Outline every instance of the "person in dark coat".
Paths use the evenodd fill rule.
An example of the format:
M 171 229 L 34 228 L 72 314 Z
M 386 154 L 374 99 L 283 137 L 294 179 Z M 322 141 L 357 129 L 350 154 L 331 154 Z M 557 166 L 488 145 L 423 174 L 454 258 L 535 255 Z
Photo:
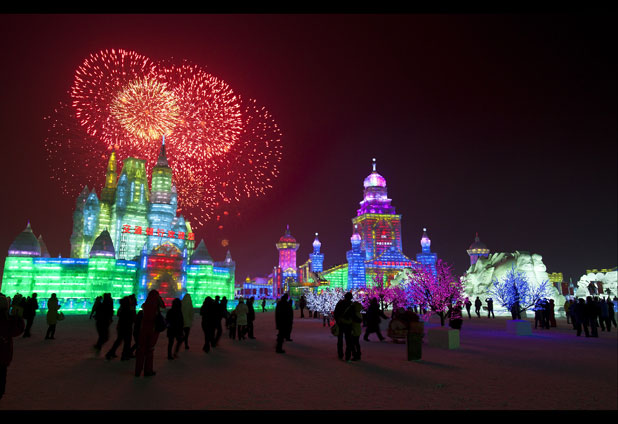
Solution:
M 227 308 L 227 299 L 224 295 L 220 302 L 218 300 L 219 295 L 215 297 L 216 309 L 217 314 L 216 321 L 214 343 L 211 347 L 216 347 L 219 341 L 222 334 L 222 320 L 224 320 L 226 329 L 228 326 L 228 320 L 229 314 Z
M 184 323 L 182 311 L 182 303 L 179 298 L 175 298 L 172 302 L 172 306 L 166 315 L 166 319 L 168 343 L 168 360 L 172 360 L 178 357 L 178 353 L 181 345 L 183 343 L 184 329 Z M 172 353 L 174 342 L 176 342 L 176 346 L 172 355 Z
M 55 333 L 57 322 L 62 319 L 63 315 L 61 315 L 58 311 L 60 308 L 59 302 L 55 292 L 53 293 L 47 303 L 47 312 L 46 316 L 48 327 L 45 338 L 46 340 L 49 339 L 53 340 L 55 337 Z
M 261 305 L 262 307 L 262 311 L 263 313 L 266 312 L 266 299 L 264 298 L 263 297 Z
M 472 303 L 468 297 L 466 297 L 465 300 L 465 306 L 467 313 L 469 317 L 470 320 L 471 318 L 471 312 L 470 314 Z
M 577 333 L 577 337 L 581 336 L 582 328 L 584 329 L 585 337 L 589 337 L 588 322 L 587 310 L 586 305 L 584 299 L 580 298 L 577 303 L 573 304 L 570 308 L 572 312 L 572 317 Z
M 344 359 L 343 341 L 350 339 L 351 331 L 352 327 L 345 317 L 347 310 L 351 308 L 353 296 L 351 292 L 347 292 L 344 296 L 344 298 L 338 302 L 333 313 L 335 323 L 338 327 L 337 342 L 337 353 L 340 360 Z
M 247 305 L 248 309 L 247 316 L 247 330 L 248 338 L 251 339 L 255 339 L 254 334 L 254 324 L 255 318 L 254 301 L 254 297 L 251 297 L 251 298 L 247 300 Z
M 31 337 L 31 330 L 35 316 L 36 316 L 36 312 L 39 308 L 37 297 L 37 293 L 32 293 L 32 296 L 27 298 L 25 303 L 24 312 L 23 318 L 26 320 L 26 324 L 25 329 L 23 335 L 24 338 Z
M 109 328 L 113 320 L 114 311 L 113 300 L 110 293 L 104 293 L 101 304 L 96 309 L 94 318 L 98 335 L 98 339 L 94 346 L 97 351 L 100 351 L 102 347 L 109 339 Z
M 606 323 L 609 332 L 611 330 L 611 326 L 613 323 L 614 327 L 616 327 L 615 314 L 614 305 L 613 303 L 608 296 L 606 300 L 607 305 L 608 309 L 608 317 Z
M 293 328 L 294 312 L 294 302 L 291 296 L 288 300 L 289 306 L 291 311 L 292 311 L 289 318 L 290 318 L 290 324 L 287 330 L 287 334 L 286 335 L 285 340 L 290 342 L 294 341 L 291 338 L 291 333 Z
M 217 304 L 210 296 L 206 297 L 200 310 L 200 314 L 202 318 L 202 322 L 201 324 L 204 335 L 204 339 L 205 341 L 202 349 L 204 352 L 209 353 L 211 347 L 215 347 L 216 343 L 216 338 L 215 333 L 217 325 L 217 322 L 221 323 L 220 304 Z
M 105 356 L 107 360 L 117 357 L 116 352 L 117 348 L 122 344 L 123 344 L 121 359 L 126 360 L 132 356 L 130 351 L 133 325 L 136 313 L 129 296 L 121 298 L 119 308 L 117 312 L 118 322 L 116 327 L 117 333 L 117 337 L 112 346 Z
M 597 321 L 598 311 L 598 307 L 596 303 L 591 296 L 588 296 L 586 300 L 586 314 L 588 319 L 588 323 L 590 326 L 590 337 L 598 337 L 598 331 L 597 329 L 598 325 Z
M 475 313 L 476 313 L 478 318 L 481 318 L 481 314 L 480 314 L 482 306 L 482 302 L 478 296 L 477 297 L 475 301 Z
M 304 310 L 307 306 L 307 304 L 306 299 L 304 295 L 301 295 L 298 304 L 298 306 L 300 310 L 300 318 L 304 318 Z
M 492 298 L 488 298 L 486 299 L 488 314 L 488 318 L 492 317 L 495 318 L 493 307 L 493 300 Z
M 140 377 L 143 370 L 145 377 L 154 376 L 156 373 L 153 368 L 154 362 L 154 351 L 159 335 L 157 328 L 156 322 L 159 318 L 161 308 L 166 308 L 157 290 L 151 290 L 148 294 L 147 298 L 142 307 L 142 316 L 140 322 L 139 336 L 137 348 L 135 376 Z
M 89 318 L 89 319 L 93 319 L 93 318 L 96 314 L 96 312 L 97 308 L 101 305 L 103 297 L 101 296 L 97 296 L 93 304 Z
M 293 310 L 291 305 L 288 300 L 288 295 L 286 292 L 278 302 L 275 311 L 275 317 L 276 329 L 278 330 L 276 348 L 276 353 L 286 353 L 283 349 L 283 342 L 290 336 L 293 319 Z
M 463 322 L 462 311 L 462 305 L 461 301 L 457 301 L 456 305 L 452 307 L 449 317 L 449 326 L 454 329 L 461 330 Z
M 604 298 L 601 297 L 599 303 L 599 309 L 600 313 L 599 317 L 599 321 L 602 331 L 606 331 L 606 327 L 609 332 L 611 328 L 611 321 L 609 321 L 609 310 Z
M 380 330 L 380 326 L 381 318 L 388 319 L 380 308 L 378 303 L 377 298 L 373 298 L 370 303 L 367 309 L 366 316 L 366 328 L 365 333 L 363 338 L 365 341 L 369 341 L 369 335 L 372 333 L 376 333 L 380 341 L 382 341 L 385 339 Z
M 24 320 L 18 316 L 14 309 L 9 315 L 10 303 L 8 298 L 0 294 L 0 400 L 3 396 L 6 388 L 7 371 L 13 357 L 13 338 L 18 336 L 23 332 L 25 327 Z
M 538 326 L 540 323 L 542 329 L 543 328 L 544 328 L 543 318 L 542 313 L 543 315 L 543 307 L 542 300 L 539 299 L 535 304 L 534 308 L 535 314 L 535 329 L 539 327 Z

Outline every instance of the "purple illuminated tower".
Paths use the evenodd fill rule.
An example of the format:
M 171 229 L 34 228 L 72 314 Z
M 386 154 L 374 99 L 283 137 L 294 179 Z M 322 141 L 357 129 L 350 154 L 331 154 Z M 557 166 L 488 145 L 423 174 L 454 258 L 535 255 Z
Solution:
M 284 286 L 282 293 L 288 290 L 290 286 L 298 282 L 298 270 L 296 262 L 296 253 L 300 245 L 292 235 L 288 224 L 285 234 L 280 239 L 276 246 L 279 252 L 279 269 L 282 275 L 282 282 Z
M 431 241 L 427 234 L 427 229 L 423 227 L 423 235 L 421 241 L 422 252 L 417 254 L 416 257 L 417 262 L 421 263 L 421 264 L 430 266 L 435 272 L 436 270 L 435 266 L 437 259 L 437 254 L 432 252 L 430 248 L 431 246 Z
M 392 200 L 388 198 L 385 178 L 377 173 L 375 159 L 373 159 L 373 172 L 364 179 L 364 197 L 357 212 L 357 217 L 353 218 L 353 233 L 358 233 L 361 238 L 361 247 L 366 253 L 366 260 L 370 260 L 379 256 L 393 246 L 397 251 L 402 251 L 401 228 L 401 215 L 395 214 L 395 209 L 391 204 Z
M 375 159 L 373 159 L 372 173 L 366 177 L 363 183 L 364 189 L 364 195 L 357 212 L 357 216 L 352 219 L 353 227 L 353 234 L 360 238 L 360 243 L 357 249 L 365 252 L 365 279 L 367 287 L 375 284 L 375 277 L 380 276 L 387 285 L 403 268 L 410 268 L 414 266 L 414 262 L 404 255 L 402 251 L 401 224 L 401 215 L 397 214 L 388 197 L 385 178 L 376 171 Z M 355 280 L 348 282 L 348 286 L 354 286 L 358 287 L 359 283 Z M 356 277 L 361 273 L 352 272 Z M 353 252 L 355 244 L 353 240 Z

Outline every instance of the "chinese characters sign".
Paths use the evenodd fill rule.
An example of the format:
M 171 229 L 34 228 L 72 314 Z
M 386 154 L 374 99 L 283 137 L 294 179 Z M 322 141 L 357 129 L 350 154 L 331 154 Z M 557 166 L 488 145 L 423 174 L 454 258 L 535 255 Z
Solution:
M 160 237 L 173 238 L 183 240 L 194 240 L 194 233 L 177 232 L 151 228 L 150 227 L 144 228 L 140 226 L 122 225 L 122 233 L 137 234 L 143 234 L 149 236 L 155 236 Z

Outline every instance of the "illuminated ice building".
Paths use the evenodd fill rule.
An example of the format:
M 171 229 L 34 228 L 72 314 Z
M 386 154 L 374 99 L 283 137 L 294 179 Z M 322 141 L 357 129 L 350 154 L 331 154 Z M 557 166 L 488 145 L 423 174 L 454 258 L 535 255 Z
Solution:
M 19 293 L 25 296 L 35 293 L 42 303 L 55 292 L 65 310 L 89 311 L 96 296 L 109 292 L 115 300 L 130 294 L 136 294 L 141 305 L 150 289 L 157 289 L 169 308 L 172 299 L 190 293 L 198 303 L 206 296 L 225 296 L 233 300 L 235 265 L 229 252 L 224 261 L 214 262 L 202 240 L 195 249 L 194 234 L 188 221 L 177 213 L 177 192 L 173 183 L 172 170 L 167 163 L 164 140 L 158 159 L 152 171 L 151 186 L 149 190 L 145 160 L 127 157 L 119 176 L 117 172 L 116 155 L 111 153 L 100 197 L 86 186 L 78 197 L 73 215 L 73 227 L 70 258 L 50 258 L 41 237 L 36 238 L 29 224 L 11 245 L 5 263 L 1 292 L 10 296 Z
M 395 209 L 387 195 L 386 179 L 376 171 L 375 159 L 372 173 L 364 179 L 364 196 L 356 215 L 352 220 L 351 248 L 346 254 L 347 263 L 323 270 L 324 255 L 320 253 L 321 244 L 316 236 L 313 245 L 314 250 L 307 262 L 296 270 L 296 253 L 299 245 L 289 233 L 289 229 L 277 245 L 280 253 L 280 262 L 273 275 L 273 286 L 281 287 L 280 294 L 288 288 L 294 297 L 295 289 L 325 287 L 348 289 L 356 289 L 374 286 L 380 278 L 387 286 L 403 269 L 426 265 L 435 269 L 437 254 L 430 251 L 431 242 L 425 228 L 420 242 L 422 250 L 416 257 L 416 261 L 409 258 L 402 252 L 401 215 L 396 213 Z

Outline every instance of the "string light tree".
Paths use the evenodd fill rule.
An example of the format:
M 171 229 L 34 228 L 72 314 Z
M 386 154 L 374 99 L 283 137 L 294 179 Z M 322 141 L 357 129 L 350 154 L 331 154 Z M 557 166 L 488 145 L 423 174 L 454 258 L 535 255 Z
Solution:
M 437 328 L 431 328 L 427 333 L 431 345 L 444 348 L 455 349 L 459 347 L 459 330 L 444 328 L 446 314 L 449 308 L 455 303 L 462 300 L 463 286 L 457 277 L 453 275 L 451 266 L 442 260 L 437 260 L 434 270 L 431 266 L 425 265 L 406 271 L 407 281 L 402 288 L 406 294 L 408 305 L 415 305 L 425 312 L 422 316 L 424 322 L 428 322 L 431 316 L 435 314 L 439 316 L 441 326 Z
M 512 320 L 507 320 L 507 332 L 517 335 L 527 335 L 532 334 L 531 325 L 530 321 L 521 319 L 522 313 L 535 307 L 539 301 L 551 296 L 549 280 L 544 280 L 537 286 L 533 286 L 523 272 L 517 271 L 514 264 L 501 281 L 500 279 L 494 278 L 490 287 L 487 292 L 488 296 L 493 298 L 504 308 L 512 314 Z

